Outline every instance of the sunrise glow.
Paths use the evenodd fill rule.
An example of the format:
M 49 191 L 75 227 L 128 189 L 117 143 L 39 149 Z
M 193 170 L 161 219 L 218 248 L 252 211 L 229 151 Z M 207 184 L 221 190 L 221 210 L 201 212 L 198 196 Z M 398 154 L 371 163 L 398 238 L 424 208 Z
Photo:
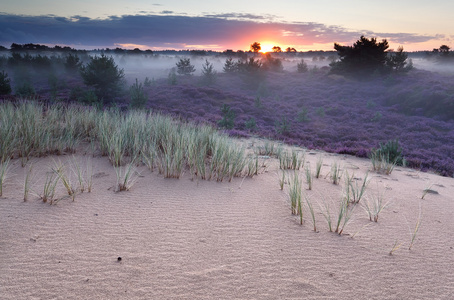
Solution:
M 273 47 L 277 45 L 275 44 L 274 44 L 266 42 L 266 43 L 261 44 L 261 50 L 259 52 L 265 53 L 269 52 L 273 52 Z

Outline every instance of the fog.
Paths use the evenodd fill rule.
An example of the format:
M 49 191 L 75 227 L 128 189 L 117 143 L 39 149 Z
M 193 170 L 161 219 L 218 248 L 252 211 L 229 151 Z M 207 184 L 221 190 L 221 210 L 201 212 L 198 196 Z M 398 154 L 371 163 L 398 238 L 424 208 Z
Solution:
M 196 71 L 193 73 L 196 77 L 201 75 L 203 66 L 206 60 L 213 65 L 215 72 L 222 73 L 225 62 L 228 57 L 223 55 L 209 55 L 205 56 L 181 55 L 112 55 L 120 68 L 124 69 L 125 75 L 128 82 L 134 81 L 136 77 L 139 80 L 144 80 L 146 76 L 150 79 L 167 78 L 172 69 L 176 69 L 176 63 L 182 58 L 189 58 Z M 327 55 L 302 56 L 272 56 L 281 60 L 284 72 L 297 72 L 297 64 L 303 60 L 307 65 L 309 69 L 319 69 L 324 67 L 328 67 L 333 60 L 337 59 L 337 55 L 333 54 Z M 423 70 L 448 75 L 454 75 L 454 63 L 441 63 L 433 59 L 409 56 L 415 69 Z M 254 58 L 264 60 L 264 55 L 258 55 Z M 239 58 L 233 57 L 236 62 Z
M 166 78 L 172 69 L 176 69 L 176 63 L 183 58 L 189 58 L 196 70 L 193 74 L 199 77 L 202 73 L 203 66 L 207 61 L 214 66 L 214 70 L 218 73 L 222 73 L 225 62 L 228 57 L 219 55 L 205 56 L 181 55 L 151 55 L 147 56 L 121 55 L 113 55 L 113 57 L 120 68 L 124 69 L 128 81 L 136 79 L 142 80 L 146 77 L 151 79 Z M 297 72 L 297 65 L 303 58 L 309 69 L 327 67 L 332 60 L 328 60 L 330 56 L 313 56 L 316 58 L 300 57 L 276 57 L 281 60 L 284 72 Z M 264 55 L 258 55 L 253 57 L 260 60 L 264 60 Z M 232 57 L 235 62 L 240 58 Z

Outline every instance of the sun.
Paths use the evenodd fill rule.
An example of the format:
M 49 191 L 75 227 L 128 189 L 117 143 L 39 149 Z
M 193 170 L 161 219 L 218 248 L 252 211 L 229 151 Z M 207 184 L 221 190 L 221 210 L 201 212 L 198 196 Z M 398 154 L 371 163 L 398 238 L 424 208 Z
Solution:
M 273 52 L 273 47 L 277 45 L 271 43 L 265 42 L 267 43 L 261 43 L 261 48 L 260 52 L 265 53 L 269 52 Z

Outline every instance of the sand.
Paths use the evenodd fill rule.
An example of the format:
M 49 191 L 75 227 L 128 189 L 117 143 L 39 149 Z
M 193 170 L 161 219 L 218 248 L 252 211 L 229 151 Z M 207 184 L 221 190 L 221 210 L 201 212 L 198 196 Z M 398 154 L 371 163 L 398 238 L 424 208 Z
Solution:
M 322 153 L 324 160 L 321 179 L 313 179 L 313 190 L 303 190 L 315 207 L 317 233 L 314 229 L 306 206 L 304 213 L 304 224 L 300 226 L 298 217 L 292 216 L 287 191 L 280 191 L 277 159 L 267 159 L 267 170 L 252 178 L 235 178 L 231 183 L 194 180 L 187 174 L 180 179 L 166 179 L 139 166 L 140 177 L 130 191 L 115 193 L 113 187 L 116 181 L 115 173 L 107 158 L 76 155 L 78 161 L 91 160 L 95 173 L 93 192 L 78 194 L 74 201 L 65 197 L 55 205 L 44 203 L 35 195 L 30 195 L 28 202 L 23 202 L 24 169 L 16 159 L 0 200 L 0 299 L 454 299 L 454 179 L 399 167 L 389 176 L 370 173 L 371 181 L 366 194 L 369 198 L 381 191 L 389 204 L 382 212 L 377 223 L 371 222 L 361 205 L 357 207 L 342 236 L 330 232 L 318 204 L 331 203 L 333 219 L 345 184 L 333 185 L 327 176 L 331 162 L 336 161 L 357 178 L 363 178 L 370 166 L 369 160 L 347 156 Z M 39 193 L 46 174 L 54 160 L 66 163 L 72 156 L 64 155 L 34 159 L 34 189 Z M 412 249 L 407 249 L 421 208 L 422 221 Z M 317 156 L 312 153 L 305 157 L 314 172 Z M 423 189 L 429 187 L 439 194 L 429 193 L 421 200 Z M 56 193 L 59 198 L 66 194 L 60 185 Z M 396 243 L 401 246 L 392 254 L 388 254 Z

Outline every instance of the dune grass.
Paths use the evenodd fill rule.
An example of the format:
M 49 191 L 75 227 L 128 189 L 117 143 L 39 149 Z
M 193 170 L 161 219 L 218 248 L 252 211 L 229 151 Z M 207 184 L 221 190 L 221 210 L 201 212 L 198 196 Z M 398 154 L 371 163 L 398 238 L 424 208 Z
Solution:
M 280 190 L 283 190 L 284 188 L 286 176 L 285 177 L 285 172 L 286 171 L 282 170 L 281 171 L 282 176 L 279 177 L 279 182 Z
M 330 232 L 333 232 L 332 219 L 330 207 L 328 202 L 326 202 L 326 199 L 322 198 L 322 204 L 318 203 L 321 211 L 328 225 L 328 228 Z
M 262 156 L 279 157 L 280 153 L 283 151 L 282 147 L 278 145 L 274 142 L 267 140 L 265 140 L 264 143 L 256 147 L 255 148 L 254 150 L 256 154 Z
M 378 192 L 377 195 L 371 195 L 370 197 L 370 201 L 367 199 L 364 200 L 364 208 L 369 217 L 370 221 L 378 222 L 379 216 L 380 213 L 388 206 L 389 202 L 389 201 L 385 203 L 383 193 Z
M 301 181 L 299 177 L 298 172 L 294 172 L 293 175 L 290 180 L 289 187 L 289 196 L 291 204 L 291 211 L 293 215 L 299 215 L 300 217 L 300 223 L 302 224 L 303 213 L 302 212 L 302 186 Z
M 135 183 L 139 177 L 135 167 L 135 164 L 134 159 L 132 162 L 128 164 L 123 168 L 122 166 L 114 167 L 117 179 L 115 187 L 115 192 L 128 191 L 130 190 Z
M 9 158 L 7 159 L 1 163 L 0 164 L 0 198 L 3 194 L 3 187 L 8 177 L 8 173 L 9 173 L 11 169 L 10 160 Z
M 323 164 L 323 159 L 321 155 L 319 155 L 316 162 L 315 178 L 317 178 L 318 179 L 321 175 L 321 171 Z
M 24 201 L 27 201 L 31 188 L 31 183 L 33 176 L 33 172 L 32 174 L 33 168 L 33 164 L 30 164 L 27 171 L 26 172 L 24 180 Z
M 305 169 L 306 181 L 308 187 L 307 188 L 308 190 L 312 190 L 312 177 L 311 170 L 309 165 L 307 165 Z
M 341 172 L 341 167 L 339 163 L 337 162 L 333 162 L 331 166 L 331 170 L 329 174 L 331 179 L 332 183 L 338 186 L 342 175 Z
M 393 245 L 389 253 L 390 256 L 392 256 L 396 250 L 397 251 L 402 245 L 402 243 L 399 243 L 398 240 L 396 240 Z
M 373 151 L 370 155 L 370 158 L 372 166 L 372 170 L 377 172 L 381 174 L 390 175 L 394 169 L 397 163 L 397 160 L 390 160 L 389 155 L 381 154 L 377 151 Z
M 22 100 L 17 103 L 0 102 L 0 115 L 6 116 L 0 120 L 0 162 L 4 162 L 8 158 L 20 158 L 23 167 L 32 156 L 68 153 L 74 153 L 80 143 L 91 143 L 93 152 L 98 148 L 103 156 L 107 156 L 114 167 L 120 167 L 131 162 L 133 157 L 144 163 L 152 172 L 156 167 L 165 178 L 178 178 L 188 170 L 193 178 L 198 177 L 205 180 L 230 181 L 235 177 L 258 175 L 258 160 L 251 162 L 246 155 L 244 147 L 240 147 L 236 142 L 209 126 L 182 122 L 173 118 L 150 112 L 134 110 L 127 112 L 121 112 L 117 109 L 99 109 L 77 105 L 54 105 L 48 106 L 38 102 Z M 277 147 L 270 142 L 265 148 L 265 152 L 270 154 L 277 152 Z M 81 171 L 76 168 L 76 175 L 80 189 L 82 186 Z
M 306 155 L 305 151 L 301 151 L 293 149 L 291 152 L 287 151 L 281 151 L 278 157 L 279 158 L 280 168 L 283 170 L 299 170 L 299 169 L 304 167 L 305 159 L 305 155 Z
M 342 197 L 341 202 L 340 200 L 339 204 L 336 223 L 336 228 L 333 232 L 340 234 L 338 235 L 342 235 L 343 231 L 350 220 L 352 216 L 355 206 L 349 207 L 347 199 L 344 197 Z
M 71 179 L 70 175 L 66 172 L 66 166 L 64 165 L 59 161 L 54 161 L 54 164 L 52 168 L 53 171 L 61 182 L 66 190 L 68 195 L 72 198 L 73 202 L 75 200 L 76 192 L 76 190 L 71 180 Z
M 58 176 L 56 176 L 55 172 L 51 171 L 53 172 L 48 172 L 46 175 L 46 179 L 44 183 L 42 193 L 38 195 L 42 200 L 44 202 L 48 202 L 52 205 L 54 201 L 56 186 L 58 182 Z
M 358 182 L 359 180 L 355 179 L 354 173 L 351 177 L 347 171 L 346 170 L 345 175 L 345 196 L 349 204 L 358 204 L 363 197 L 370 181 L 369 179 L 368 181 L 368 174 L 367 172 L 361 183 L 360 185 Z
M 410 244 L 408 249 L 411 250 L 415 242 L 417 234 L 420 228 L 422 220 L 422 215 L 421 204 L 420 202 L 419 211 L 419 212 L 417 220 L 413 231 L 410 230 L 411 236 Z
M 310 213 L 311 219 L 313 226 L 313 231 L 316 232 L 317 232 L 316 223 L 316 221 L 314 209 L 312 203 L 306 195 L 305 200 L 307 201 L 305 201 Z

